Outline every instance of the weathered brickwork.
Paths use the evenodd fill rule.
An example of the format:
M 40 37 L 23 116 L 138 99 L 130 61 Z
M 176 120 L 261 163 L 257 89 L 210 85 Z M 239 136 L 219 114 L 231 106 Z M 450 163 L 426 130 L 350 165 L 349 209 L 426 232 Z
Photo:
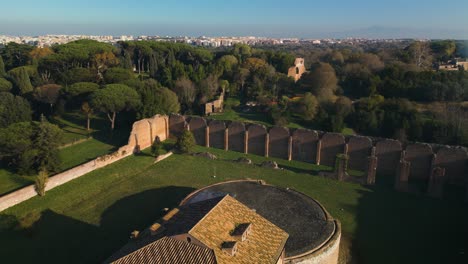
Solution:
M 223 121 L 213 120 L 209 122 L 209 139 L 210 147 L 221 149 L 224 149 L 224 145 L 225 129 L 226 129 L 225 124 Z
M 402 146 L 400 142 L 395 140 L 386 139 L 381 141 L 377 142 L 376 147 L 376 154 L 378 161 L 377 174 L 388 176 L 394 176 L 397 168 L 398 168 L 401 156 Z
M 372 145 L 372 140 L 366 137 L 361 137 L 353 136 L 349 138 L 348 145 L 348 149 L 349 161 L 348 165 L 350 170 L 361 170 L 367 166 L 369 162 L 369 157 L 371 153 Z
M 229 150 L 243 153 L 244 151 L 244 138 L 246 129 L 244 124 L 239 122 L 233 122 L 229 124 L 228 129 L 228 148 Z
M 293 138 L 292 155 L 292 159 L 295 160 L 307 162 L 315 163 L 316 159 L 316 152 L 318 140 L 318 135 L 316 131 L 314 131 L 303 129 L 299 129 L 294 131 L 292 136 Z
M 445 175 L 449 183 L 458 184 L 462 184 L 466 181 L 468 176 L 463 177 L 462 172 L 465 172 L 465 175 L 468 174 L 468 166 L 467 162 L 468 158 L 468 154 L 467 150 L 459 147 L 443 147 L 437 152 L 434 164 L 435 167 L 440 167 L 445 169 Z
M 288 155 L 289 139 L 290 136 L 289 131 L 287 128 L 279 127 L 274 127 L 269 130 L 269 156 L 272 157 L 280 158 L 284 159 L 288 159 Z
M 405 150 L 406 150 L 405 160 L 410 162 L 411 166 L 410 173 L 410 180 L 428 180 L 431 172 L 431 166 L 433 155 L 432 148 L 427 144 L 422 144 L 418 143 L 416 144 L 412 144 L 407 146 Z
M 265 140 L 267 132 L 265 126 L 261 125 L 253 124 L 249 124 L 248 127 L 248 153 L 263 156 L 265 155 Z
M 321 160 L 320 165 L 333 166 L 335 165 L 336 157 L 339 153 L 340 154 L 344 153 L 345 143 L 345 139 L 343 135 L 335 133 L 327 133 L 322 136 L 321 141 Z
M 169 129 L 170 135 L 176 137 L 182 134 L 182 133 L 186 128 L 187 124 L 184 116 L 182 116 L 177 114 L 173 114 L 169 116 Z
M 196 143 L 196 144 L 204 146 L 206 145 L 206 134 L 207 122 L 204 118 L 198 117 L 190 117 L 190 121 L 188 122 L 189 126 L 189 130 L 193 133 Z

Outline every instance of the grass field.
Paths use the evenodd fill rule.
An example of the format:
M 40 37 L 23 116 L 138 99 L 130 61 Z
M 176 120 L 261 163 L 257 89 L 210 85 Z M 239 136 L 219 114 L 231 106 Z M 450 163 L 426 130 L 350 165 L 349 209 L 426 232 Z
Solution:
M 103 155 L 110 153 L 126 143 L 128 139 L 129 129 L 125 126 L 111 134 L 108 129 L 108 121 L 100 117 L 95 117 L 92 121 L 93 130 L 88 133 L 85 128 L 86 120 L 79 112 L 73 112 L 62 115 L 64 117 L 55 117 L 51 122 L 57 125 L 62 129 L 64 136 L 62 144 L 68 144 L 83 140 L 82 142 L 60 149 L 61 166 L 59 171 L 64 171 Z M 5 164 L 1 164 L 0 169 L 0 195 L 8 193 L 33 183 L 35 176 L 25 176 L 19 175 L 8 168 Z
M 321 202 L 333 216 L 341 221 L 343 230 L 341 263 L 466 263 L 467 254 L 468 212 L 466 205 L 450 200 L 437 200 L 422 196 L 394 192 L 391 188 L 384 185 L 369 187 L 312 176 L 310 172 L 317 170 L 316 166 L 299 162 L 278 161 L 285 170 L 276 170 L 231 162 L 244 154 L 210 149 L 219 159 L 214 161 L 199 157 L 176 154 L 157 164 L 153 164 L 154 158 L 146 154 L 130 157 L 87 175 L 48 192 L 46 196 L 33 198 L 0 214 L 0 247 L 2 251 L 2 263 L 99 263 L 124 244 L 133 230 L 142 230 L 163 214 L 163 208 L 174 208 L 182 198 L 195 189 L 220 181 L 245 178 L 262 179 L 271 184 L 292 188 L 305 193 Z M 266 158 L 248 155 L 257 164 Z M 196 151 L 206 151 L 203 147 L 198 147 Z

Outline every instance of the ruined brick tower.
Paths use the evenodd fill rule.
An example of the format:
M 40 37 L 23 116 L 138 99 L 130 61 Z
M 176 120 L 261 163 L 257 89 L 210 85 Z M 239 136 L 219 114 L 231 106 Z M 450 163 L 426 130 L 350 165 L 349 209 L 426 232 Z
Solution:
M 294 78 L 295 82 L 296 82 L 301 78 L 302 74 L 306 72 L 306 69 L 304 63 L 304 59 L 302 58 L 296 58 L 294 65 L 296 66 L 289 68 L 288 73 L 288 77 L 290 77 Z

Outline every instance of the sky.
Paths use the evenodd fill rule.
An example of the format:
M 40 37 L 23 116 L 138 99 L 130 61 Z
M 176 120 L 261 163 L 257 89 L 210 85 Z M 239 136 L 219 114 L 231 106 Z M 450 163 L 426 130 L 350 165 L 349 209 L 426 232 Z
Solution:
M 468 0 L 443 1 L 439 0 L 320 0 L 206 0 L 140 0 L 136 1 L 126 0 L 48 0 L 44 1 L 32 0 L 4 1 L 0 5 L 2 11 L 0 17 L 0 34 L 15 35 L 66 34 L 122 35 L 199 36 L 247 36 L 321 38 L 367 37 L 374 38 L 445 38 L 468 39 Z

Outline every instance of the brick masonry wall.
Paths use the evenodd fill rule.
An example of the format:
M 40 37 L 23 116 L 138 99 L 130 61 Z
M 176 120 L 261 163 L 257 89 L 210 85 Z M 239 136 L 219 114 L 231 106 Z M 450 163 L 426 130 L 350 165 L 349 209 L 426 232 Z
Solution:
M 224 143 L 225 131 L 226 127 L 224 122 L 222 121 L 213 120 L 209 122 L 209 130 L 210 136 L 209 134 L 210 142 L 210 147 L 221 149 L 224 149 Z
M 228 141 L 228 149 L 234 151 L 240 152 L 244 152 L 244 138 L 246 129 L 244 124 L 240 122 L 231 122 L 228 127 L 228 136 L 229 140 Z
M 250 124 L 249 126 L 248 124 L 248 152 L 249 154 L 253 154 L 261 156 L 265 156 L 265 139 L 267 132 L 265 126 L 261 125 L 254 124 Z
M 318 133 L 315 131 L 303 129 L 299 129 L 294 131 L 292 135 L 293 139 L 292 155 L 292 159 L 295 160 L 314 163 L 316 162 L 317 147 L 318 139 L 319 141 Z
M 274 127 L 269 130 L 269 156 L 284 159 L 288 159 L 288 150 L 290 134 L 288 129 L 287 128 L 279 127 Z
M 190 130 L 193 134 L 196 142 L 199 145 L 205 146 L 206 144 L 206 140 L 205 142 L 206 136 L 206 132 L 207 122 L 204 118 L 198 117 L 191 117 L 189 122 L 188 122 Z
M 291 147 L 293 161 L 294 160 L 316 163 L 317 159 L 317 153 L 320 153 L 320 165 L 334 166 L 337 154 L 344 153 L 346 148 L 350 157 L 349 164 L 351 169 L 367 172 L 370 156 L 374 147 L 377 160 L 377 177 L 389 177 L 394 178 L 397 173 L 401 158 L 410 163 L 410 179 L 423 180 L 428 180 L 432 169 L 437 166 L 445 169 L 449 182 L 462 185 L 468 182 L 468 152 L 466 148 L 419 143 L 413 143 L 405 146 L 397 140 L 357 136 L 344 136 L 340 134 L 300 129 L 290 129 L 274 127 L 269 130 L 264 126 L 256 124 L 226 121 L 228 132 L 228 149 L 233 151 L 242 152 L 247 149 L 249 153 L 264 156 L 268 150 L 268 156 L 287 159 Z M 179 115 L 178 119 L 174 118 L 169 119 L 182 123 Z M 221 141 L 221 131 L 215 140 Z M 244 140 L 246 134 L 248 130 L 247 146 Z M 288 146 L 290 135 L 292 139 L 292 146 Z M 199 138 L 202 139 L 202 134 L 200 130 Z M 201 141 L 201 145 L 205 145 L 203 139 Z M 222 146 L 218 141 L 217 147 Z M 188 116 L 185 120 L 192 120 Z M 174 124 L 170 124 L 171 129 Z M 405 158 L 402 153 L 406 153 Z M 264 145 L 268 142 L 268 146 Z
M 366 137 L 351 136 L 348 142 L 349 168 L 353 170 L 363 170 L 363 168 L 367 168 L 368 162 L 368 158 L 371 154 L 372 146 L 372 140 Z
M 321 160 L 320 164 L 323 165 L 330 166 L 334 166 L 335 164 L 336 156 L 339 154 L 344 153 L 345 139 L 343 135 L 342 134 L 332 133 L 325 133 L 321 138 L 322 145 L 321 148 Z

